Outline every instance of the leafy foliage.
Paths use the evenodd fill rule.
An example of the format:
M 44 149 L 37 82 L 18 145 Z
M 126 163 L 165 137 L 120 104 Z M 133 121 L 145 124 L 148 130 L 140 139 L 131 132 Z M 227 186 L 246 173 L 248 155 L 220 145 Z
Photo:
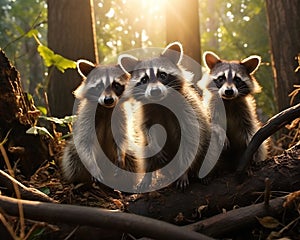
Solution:
M 58 68 L 59 71 L 63 72 L 66 70 L 64 69 L 72 68 L 76 68 L 76 62 L 73 61 L 65 58 L 58 54 L 55 54 L 52 50 L 47 47 L 43 45 L 39 45 L 37 49 L 44 61 L 45 66 L 48 67 L 54 66 Z
M 64 118 L 48 117 L 44 116 L 40 116 L 41 119 L 44 119 L 48 121 L 52 122 L 56 124 L 62 125 L 71 124 L 76 120 L 76 116 L 74 115 L 70 116 L 65 116 Z
M 95 7 L 96 27 L 97 35 L 102 37 L 97 37 L 100 61 L 111 62 L 111 58 L 116 56 L 120 52 L 136 48 L 152 46 L 159 47 L 163 47 L 165 44 L 166 33 L 165 32 L 165 20 L 163 4 L 164 0 L 143 1 L 139 0 L 95 0 Z
M 53 137 L 50 133 L 45 127 L 33 126 L 34 127 L 30 127 L 26 132 L 28 134 L 39 135 L 37 134 L 42 135 L 47 135 L 51 137 L 52 139 Z
M 33 33 L 41 39 L 42 42 L 46 42 L 47 31 L 46 24 L 47 19 L 46 0 L 28 0 L 24 1 L 18 0 L 0 0 L 0 46 L 6 53 L 9 58 L 22 74 L 22 84 L 25 90 L 33 94 L 37 85 L 42 82 L 46 69 L 42 63 L 42 61 L 36 49 L 37 46 L 35 40 L 31 38 Z
M 256 75 L 259 82 L 263 88 L 263 92 L 257 95 L 259 109 L 262 109 L 265 115 L 269 116 L 275 113 L 273 81 L 270 63 L 270 51 L 268 39 L 266 13 L 264 0 L 228 0 L 224 1 L 218 0 L 204 0 L 199 2 L 201 39 L 202 49 L 215 51 L 221 57 L 228 59 L 241 59 L 252 54 L 257 54 L 262 56 L 263 63 Z M 45 0 L 0 0 L 0 47 L 4 48 L 10 59 L 14 59 L 16 65 L 21 73 L 25 89 L 33 94 L 37 93 L 37 87 L 45 87 L 42 83 L 48 66 L 55 65 L 62 71 L 67 67 L 74 67 L 74 65 L 44 47 L 46 42 L 47 30 L 47 12 Z M 116 54 L 130 49 L 146 46 L 163 47 L 166 43 L 165 9 L 170 7 L 171 1 L 163 0 L 148 1 L 144 0 L 94 0 L 95 17 L 98 49 L 101 62 L 106 63 L 114 62 Z M 37 36 L 44 45 L 37 47 L 43 58 L 39 57 L 33 36 Z

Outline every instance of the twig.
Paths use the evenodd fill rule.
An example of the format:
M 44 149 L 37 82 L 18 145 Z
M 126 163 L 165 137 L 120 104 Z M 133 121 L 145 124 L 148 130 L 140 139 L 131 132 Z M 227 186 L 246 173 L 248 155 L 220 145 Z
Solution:
M 0 170 L 0 180 L 1 186 L 6 188 L 10 191 L 12 192 L 14 189 L 13 185 L 17 186 L 18 189 L 20 193 L 20 199 L 23 198 L 30 200 L 36 200 L 46 202 L 55 202 L 55 200 L 54 200 L 45 194 L 41 192 L 34 188 L 31 188 L 27 187 L 8 174 L 6 173 L 2 170 Z
M 6 228 L 9 233 L 14 240 L 17 240 L 18 238 L 15 233 L 12 227 L 5 218 L 3 214 L 1 212 L 0 215 L 0 219 L 3 224 Z
M 265 206 L 269 206 L 270 197 L 271 191 L 271 185 L 270 180 L 271 179 L 267 178 L 265 180 L 265 185 L 264 198 L 264 202 Z
M 33 23 L 30 27 L 28 31 L 25 32 L 10 42 L 5 46 L 4 46 L 3 50 L 5 50 L 7 48 L 12 44 L 18 41 L 28 34 L 30 31 L 34 29 L 40 25 L 44 23 L 44 21 L 43 21 L 38 24 L 37 23 L 38 20 L 41 16 L 42 11 L 40 11 L 40 12 L 36 18 Z
M 74 234 L 78 229 L 80 227 L 77 225 L 68 235 L 68 236 L 63 239 L 65 240 L 69 240 Z
M 20 237 L 22 240 L 25 236 L 25 223 L 24 216 L 23 207 L 21 203 L 18 203 L 18 208 L 20 219 Z M 1 153 L 4 159 L 9 172 L 12 177 L 14 177 L 14 173 L 13 171 L 9 160 L 5 149 L 1 143 L 0 146 Z M 21 199 L 21 195 L 18 186 L 14 180 L 12 183 L 13 184 L 13 188 L 18 199 Z

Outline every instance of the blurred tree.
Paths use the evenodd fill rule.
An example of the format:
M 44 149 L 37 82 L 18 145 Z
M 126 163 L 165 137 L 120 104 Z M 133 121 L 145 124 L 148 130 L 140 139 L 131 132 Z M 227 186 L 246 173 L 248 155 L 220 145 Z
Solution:
M 294 72 L 298 65 L 297 57 L 300 53 L 300 11 L 300 1 L 296 0 L 284 1 L 285 0 L 278 1 L 266 0 L 267 11 L 268 15 L 269 30 L 272 58 L 272 65 L 275 82 L 275 92 L 277 105 L 279 110 L 282 110 L 286 108 L 290 105 L 288 96 L 294 89 L 293 85 L 300 83 L 300 72 Z M 300 101 L 300 97 L 297 96 L 294 103 Z
M 189 0 L 189 4 L 183 0 L 170 0 L 166 2 L 166 21 L 167 43 L 175 41 L 180 41 L 183 45 L 185 54 L 192 58 L 199 63 L 201 62 L 200 39 L 199 15 L 198 13 L 199 11 L 198 0 Z
M 165 27 L 164 0 L 154 0 L 150 1 L 144 0 L 95 0 L 95 10 L 96 28 L 97 34 L 102 36 L 97 38 L 100 62 L 114 62 L 118 53 L 136 48 L 147 47 L 162 47 L 166 44 Z
M 265 0 L 202 0 L 198 2 L 199 7 L 201 38 L 201 49 L 214 51 L 225 59 L 241 59 L 252 54 L 262 55 L 263 63 L 256 75 L 259 82 L 263 87 L 263 93 L 256 95 L 258 102 L 258 107 L 270 116 L 276 112 L 274 101 L 274 83 L 270 63 L 270 53 L 265 6 Z M 168 41 L 181 40 L 177 37 L 172 39 L 167 39 L 166 30 L 171 31 L 170 26 L 166 27 L 166 17 L 170 17 L 168 22 L 173 20 L 170 15 L 166 16 L 166 12 L 171 12 L 172 7 L 178 15 L 184 16 L 184 12 L 191 8 L 196 15 L 197 9 L 194 5 L 182 3 L 182 7 L 173 8 L 179 0 L 94 0 L 95 21 L 97 36 L 97 44 L 100 63 L 111 63 L 116 61 L 116 57 L 120 52 L 141 47 L 164 47 Z M 31 89 L 35 88 L 36 84 L 32 84 L 34 75 L 40 74 L 45 71 L 37 54 L 33 60 L 29 59 L 30 53 L 36 52 L 36 44 L 33 39 L 19 37 L 34 26 L 39 32 L 38 37 L 43 44 L 47 45 L 45 38 L 48 25 L 45 23 L 47 12 L 47 7 L 44 0 L 0 0 L 0 47 L 6 47 L 6 52 L 20 70 L 27 90 L 31 84 Z M 81 11 L 76 15 L 65 16 L 64 20 L 69 22 L 68 27 L 58 23 L 51 27 L 62 28 L 60 32 L 53 36 L 53 41 L 57 40 L 57 44 L 64 45 L 60 49 L 69 47 L 80 38 L 87 35 L 83 33 L 86 29 L 80 32 L 79 27 L 85 16 L 81 12 L 87 5 L 80 1 L 77 6 L 75 1 L 71 1 L 69 7 L 76 4 L 74 11 Z M 185 54 L 190 49 L 199 44 L 200 40 L 196 41 L 194 31 L 188 35 L 188 43 L 184 43 Z M 61 91 L 61 85 L 65 81 L 70 82 L 71 80 L 58 80 L 52 86 L 52 91 Z M 67 45 L 62 44 L 62 39 L 70 36 L 70 30 L 78 32 L 76 37 L 71 37 Z M 182 29 L 179 24 L 173 24 L 175 30 L 179 36 L 183 35 Z M 65 57 L 77 60 L 78 56 L 73 57 L 55 49 L 53 50 Z M 57 104 L 63 106 L 64 94 L 61 94 Z M 197 28 L 194 23 L 199 22 L 196 20 L 191 23 L 187 24 L 188 28 Z M 67 84 L 63 90 L 68 91 L 70 95 L 76 84 L 67 90 Z M 200 59 L 201 55 L 197 50 L 192 52 Z M 39 75 L 36 79 L 42 81 L 45 76 Z M 183 21 L 190 22 L 190 16 L 186 16 Z M 63 6 L 64 1 L 58 1 L 57 5 Z M 85 50 L 92 49 L 85 45 Z M 81 55 L 80 57 L 89 58 L 88 56 Z M 76 46 L 72 51 L 77 52 Z M 197 4 L 197 0 L 190 1 Z M 34 70 L 39 73 L 33 74 Z M 47 46 L 52 48 L 51 44 Z
M 265 2 L 264 0 L 204 0 L 199 2 L 200 12 L 201 46 L 203 50 L 208 50 L 215 51 L 220 57 L 228 60 L 233 59 L 240 60 L 252 54 L 256 54 L 262 56 L 262 64 L 256 74 L 257 79 L 262 88 L 262 93 L 256 95 L 258 108 L 263 111 L 263 121 L 277 112 L 274 100 L 274 84 L 270 62 L 270 51 L 268 35 Z
M 81 58 L 86 59 L 92 62 L 98 62 L 97 49 L 95 35 L 93 0 L 48 0 L 48 47 L 57 53 L 69 59 L 75 60 L 75 61 Z M 48 93 L 50 109 L 53 116 L 63 117 L 63 116 L 72 114 L 74 99 L 72 92 L 79 84 L 81 82 L 81 78 L 75 69 L 69 69 L 62 73 L 55 68 L 49 68 L 49 78 Z
M 6 53 L 9 58 L 21 73 L 21 78 L 24 89 L 32 94 L 34 93 L 38 85 L 43 81 L 44 75 L 44 67 L 36 49 L 37 45 L 33 38 L 27 38 L 26 34 L 33 29 L 37 30 L 37 33 L 43 42 L 43 38 L 46 34 L 45 24 L 47 19 L 46 14 L 45 1 L 41 0 L 31 0 L 23 1 L 17 0 L 13 1 L 9 0 L 0 0 L 0 46 Z

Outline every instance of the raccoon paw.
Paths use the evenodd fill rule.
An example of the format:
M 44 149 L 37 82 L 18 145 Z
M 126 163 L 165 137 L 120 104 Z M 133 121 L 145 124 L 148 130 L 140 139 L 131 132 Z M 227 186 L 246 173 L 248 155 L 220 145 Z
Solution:
M 200 182 L 204 185 L 209 185 L 212 181 L 212 177 L 208 176 L 205 177 L 200 179 Z
M 139 192 L 144 192 L 145 189 L 149 188 L 149 187 L 152 183 L 152 175 L 150 174 L 146 174 L 141 181 L 137 186 L 138 193 Z
M 188 175 L 189 174 L 185 173 L 177 180 L 176 185 L 176 187 L 182 190 L 183 192 L 189 185 L 189 180 Z

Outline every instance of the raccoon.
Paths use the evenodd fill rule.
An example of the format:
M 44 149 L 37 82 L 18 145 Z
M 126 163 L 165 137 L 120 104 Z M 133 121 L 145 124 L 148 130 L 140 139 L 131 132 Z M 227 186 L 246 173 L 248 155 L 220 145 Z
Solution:
M 197 175 L 208 148 L 210 137 L 210 128 L 207 114 L 203 110 L 202 102 L 199 95 L 189 81 L 184 77 L 189 75 L 180 65 L 183 54 L 182 46 L 179 42 L 175 42 L 168 45 L 161 54 L 160 56 L 145 60 L 139 60 L 128 54 L 120 55 L 118 61 L 119 65 L 127 72 L 131 74 L 131 80 L 123 95 L 133 98 L 136 102 L 141 103 L 141 112 L 136 111 L 132 119 L 133 125 L 140 133 L 137 140 L 142 145 L 149 148 L 144 153 L 144 172 L 148 173 L 162 168 L 172 161 L 175 156 L 179 156 L 179 161 L 176 166 L 177 169 L 188 169 L 185 173 L 180 176 L 177 182 L 177 186 L 182 189 L 186 188 L 189 183 L 188 173 Z M 139 187 L 149 186 L 152 182 L 152 176 L 148 174 L 142 180 Z M 159 128 L 155 130 L 151 127 L 159 125 L 164 129 L 166 136 L 163 141 L 163 130 Z M 176 109 L 182 110 L 184 114 L 179 119 L 176 115 Z M 188 147 L 178 151 L 181 140 Z M 196 149 L 195 154 L 187 149 L 189 147 Z M 194 132 L 195 129 L 199 129 L 198 133 Z M 196 117 L 192 118 L 194 112 Z M 166 173 L 174 175 L 176 173 Z
M 256 80 L 253 75 L 260 65 L 261 59 L 259 56 L 253 55 L 241 61 L 228 61 L 222 60 L 213 52 L 208 51 L 203 54 L 203 60 L 209 71 L 208 75 L 204 75 L 200 82 L 203 89 L 204 85 L 204 99 L 206 96 L 205 91 L 211 94 L 210 98 L 208 99 L 210 112 L 212 118 L 218 119 L 219 123 L 220 135 L 223 134 L 222 129 L 226 131 L 227 143 L 225 145 L 216 169 L 223 172 L 225 171 L 234 172 L 237 168 L 243 154 L 252 137 L 260 126 L 256 112 L 256 105 L 255 100 L 252 94 L 259 92 L 260 88 Z M 267 156 L 267 144 L 263 143 L 255 155 L 253 161 L 263 161 Z M 221 98 L 225 108 L 226 116 L 226 121 L 221 117 L 216 109 L 216 102 L 218 98 Z
M 62 160 L 62 171 L 65 178 L 70 182 L 88 182 L 92 179 L 91 175 L 102 177 L 102 173 L 95 164 L 95 161 L 100 160 L 95 156 L 99 156 L 95 147 L 98 143 L 106 156 L 115 164 L 121 168 L 134 171 L 134 165 L 129 161 L 125 162 L 125 154 L 117 145 L 114 139 L 111 128 L 111 119 L 113 111 L 121 96 L 129 80 L 129 76 L 117 65 L 113 66 L 96 66 L 91 62 L 84 60 L 77 60 L 77 67 L 79 74 L 85 79 L 79 87 L 74 92 L 75 97 L 79 102 L 79 106 L 77 112 L 77 119 L 74 125 L 73 132 L 73 139 L 70 140 L 65 148 Z M 126 129 L 122 128 L 124 119 L 121 110 L 119 113 L 119 136 L 125 137 L 119 141 L 125 144 Z M 89 172 L 85 166 L 89 166 L 89 170 L 95 172 Z M 94 132 L 96 132 L 96 137 L 92 137 Z M 75 140 L 78 144 L 75 147 Z

